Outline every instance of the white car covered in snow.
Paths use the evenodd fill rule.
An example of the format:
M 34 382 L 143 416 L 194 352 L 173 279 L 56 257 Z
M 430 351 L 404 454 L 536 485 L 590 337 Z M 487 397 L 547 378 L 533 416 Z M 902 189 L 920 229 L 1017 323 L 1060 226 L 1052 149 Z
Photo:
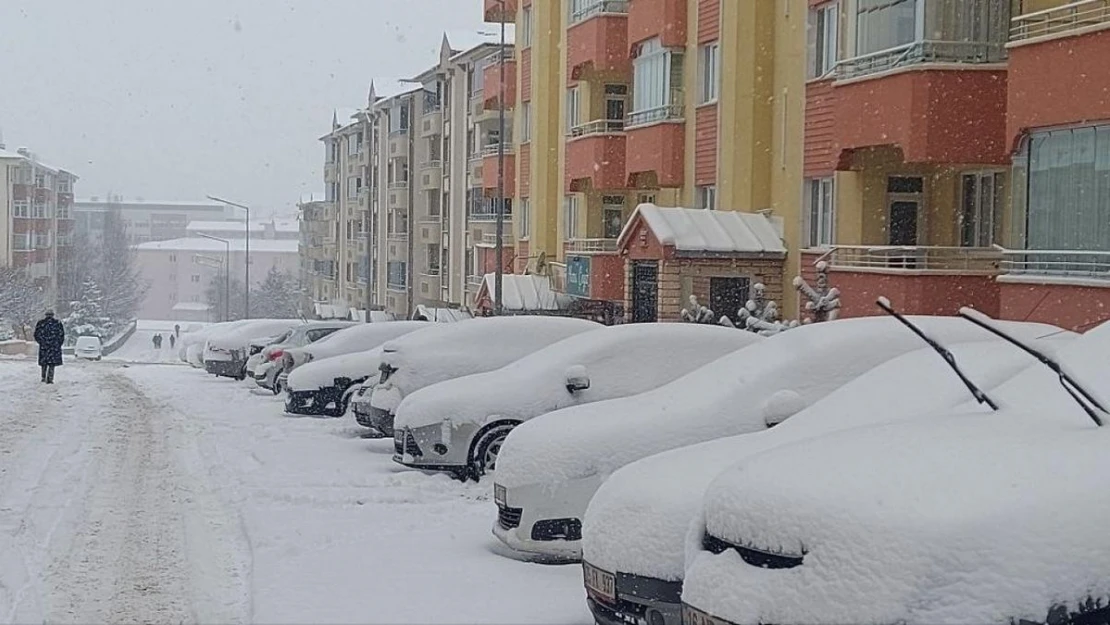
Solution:
M 344 321 L 309 321 L 293 328 L 276 340 L 272 341 L 257 353 L 258 364 L 253 368 L 248 365 L 248 373 L 258 386 L 272 391 L 276 394 L 281 392 L 279 377 L 283 369 L 283 357 L 287 350 L 304 347 L 331 336 L 341 330 L 355 326 L 354 322 Z
M 254 339 L 279 336 L 296 326 L 305 322 L 295 319 L 264 319 L 260 320 L 251 320 L 221 332 L 211 334 L 206 341 L 203 358 L 206 371 L 215 375 L 242 379 L 246 377 L 246 365 L 250 355 L 250 342 Z
M 181 360 L 197 368 L 204 368 L 204 362 L 203 358 L 205 345 L 208 338 L 215 335 L 245 324 L 249 320 L 239 320 L 228 322 L 221 322 L 208 325 L 198 330 L 183 334 L 177 343 L 179 356 Z
M 686 529 L 696 514 L 706 487 L 716 476 L 742 458 L 777 445 L 870 424 L 908 420 L 974 401 L 963 383 L 938 353 L 928 346 L 884 362 L 772 429 L 714 440 L 657 454 L 624 466 L 605 481 L 593 497 L 583 519 L 582 553 L 588 602 L 598 622 L 621 622 L 633 619 L 661 620 L 667 625 L 680 625 Z M 998 398 L 993 391 L 1026 368 L 1039 367 L 1006 342 L 986 335 L 984 341 L 953 344 L 949 349 L 961 370 L 982 390 Z M 1034 324 L 1007 324 L 1008 330 L 1025 337 L 1046 336 L 1031 343 L 1051 354 L 1068 345 L 1077 335 Z
M 291 359 L 300 364 L 280 375 L 279 384 L 286 392 L 286 411 L 295 414 L 326 414 L 337 417 L 345 414 L 351 396 L 360 383 L 376 378 L 379 373 L 381 344 L 412 332 L 424 332 L 436 326 L 427 322 L 407 321 L 393 321 L 364 324 L 342 330 L 312 345 L 289 351 L 297 355 L 282 361 L 287 367 Z
M 1078 382 L 1073 397 L 1049 370 L 1026 371 L 998 390 L 1000 411 L 983 408 L 950 411 L 910 422 L 857 428 L 789 444 L 750 457 L 712 480 L 688 536 L 686 579 L 682 594 L 685 623 L 904 623 L 908 625 L 955 623 L 1106 623 L 1110 618 L 1110 536 L 1104 525 L 1110 514 L 1110 428 L 1096 426 L 1110 416 L 1078 396 L 1085 391 L 1105 409 L 1110 368 L 1110 324 L 1103 324 L 1059 351 L 1059 362 Z
M 573 318 L 520 316 L 513 317 L 477 318 L 446 324 L 437 324 L 434 328 L 387 342 L 383 347 L 380 378 L 370 395 L 368 424 L 384 436 L 394 436 L 394 414 L 404 398 L 422 388 L 454 378 L 498 369 L 523 357 L 566 338 L 588 331 L 601 331 L 605 326 L 592 322 Z
M 514 427 L 535 417 L 562 408 L 641 393 L 665 383 L 716 358 L 764 340 L 761 336 L 714 325 L 664 323 L 645 323 L 610 327 L 569 337 L 496 370 L 449 380 L 424 388 L 406 397 L 397 409 L 395 435 L 396 462 L 418 469 L 446 471 L 475 479 L 494 469 L 501 444 Z
M 604 480 L 620 467 L 656 453 L 717 438 L 765 430 L 819 400 L 876 365 L 922 347 L 923 341 L 891 317 L 869 317 L 834 321 L 792 329 L 746 349 L 721 358 L 658 389 L 632 397 L 568 409 L 533 420 L 514 430 L 501 449 L 495 492 L 499 512 L 493 533 L 513 549 L 542 555 L 575 559 L 581 556 L 581 520 L 591 497 Z M 946 345 L 989 338 L 989 333 L 958 317 L 912 317 L 923 328 Z M 564 536 L 544 529 L 554 522 L 570 529 Z M 1043 335 L 1058 329 L 1042 325 L 1039 330 Z

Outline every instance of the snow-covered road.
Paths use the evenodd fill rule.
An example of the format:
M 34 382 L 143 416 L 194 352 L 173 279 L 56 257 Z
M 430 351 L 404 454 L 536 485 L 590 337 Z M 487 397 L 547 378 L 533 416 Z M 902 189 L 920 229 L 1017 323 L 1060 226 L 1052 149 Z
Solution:
M 180 366 L 66 362 L 54 386 L 39 385 L 32 361 L 0 360 L 0 387 L 9 390 L 0 413 L 0 622 L 31 622 L 502 623 L 589 623 L 578 567 L 531 564 L 500 557 L 489 528 L 496 514 L 486 485 L 463 485 L 447 478 L 405 471 L 390 461 L 392 441 L 366 441 L 353 421 L 285 417 L 280 399 L 251 393 L 249 386 Z

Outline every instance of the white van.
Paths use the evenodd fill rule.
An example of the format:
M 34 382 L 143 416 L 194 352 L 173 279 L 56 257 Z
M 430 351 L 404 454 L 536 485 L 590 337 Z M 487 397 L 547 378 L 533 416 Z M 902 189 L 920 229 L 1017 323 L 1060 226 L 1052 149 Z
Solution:
M 102 346 L 101 341 L 98 337 L 92 336 L 82 336 L 77 339 L 74 350 L 74 353 L 77 358 L 100 361 L 102 357 Z

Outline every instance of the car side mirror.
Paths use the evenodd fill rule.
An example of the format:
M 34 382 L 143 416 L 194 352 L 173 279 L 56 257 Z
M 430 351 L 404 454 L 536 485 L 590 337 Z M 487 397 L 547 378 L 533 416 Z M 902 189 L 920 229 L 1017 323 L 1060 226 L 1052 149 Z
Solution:
M 763 405 L 763 413 L 765 425 L 769 428 L 776 426 L 795 414 L 805 408 L 804 401 L 796 391 L 784 389 L 776 392 L 766 399 Z
M 565 375 L 565 384 L 568 392 L 574 393 L 580 391 L 585 390 L 590 388 L 590 379 L 587 373 L 586 368 L 582 365 L 574 365 L 567 368 Z

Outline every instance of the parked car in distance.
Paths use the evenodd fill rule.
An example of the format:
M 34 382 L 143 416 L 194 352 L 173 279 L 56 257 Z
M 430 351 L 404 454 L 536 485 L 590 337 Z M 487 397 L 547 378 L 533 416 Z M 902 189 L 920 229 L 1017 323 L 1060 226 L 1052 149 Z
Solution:
M 395 435 L 396 462 L 413 468 L 451 472 L 461 478 L 476 479 L 495 469 L 499 449 L 511 430 L 528 420 L 561 408 L 641 393 L 668 382 L 719 357 L 764 340 L 760 335 L 715 325 L 664 323 L 644 323 L 609 327 L 567 338 L 493 371 L 451 379 L 416 391 L 405 398 L 397 409 Z
M 212 323 L 196 331 L 183 334 L 177 344 L 180 359 L 196 368 L 204 368 L 203 354 L 205 345 L 208 338 L 217 334 L 245 324 L 248 320 L 237 320 L 239 321 Z
M 90 360 L 94 360 L 98 361 L 102 359 L 102 346 L 100 338 L 95 336 L 79 336 L 74 347 L 74 354 L 76 358 Z
M 249 353 L 251 340 L 279 335 L 304 322 L 296 319 L 265 319 L 261 320 L 252 320 L 224 331 L 209 336 L 206 342 L 204 354 L 205 371 L 218 376 L 246 379 L 246 363 L 251 354 Z
M 725 356 L 658 389 L 629 398 L 570 408 L 535 419 L 514 430 L 503 445 L 494 489 L 500 515 L 492 530 L 507 546 L 529 553 L 572 559 L 581 557 L 580 532 L 559 536 L 538 533 L 539 540 L 533 538 L 536 524 L 561 519 L 569 526 L 578 527 L 594 492 L 611 473 L 624 465 L 656 453 L 709 440 L 764 430 L 781 422 L 882 362 L 922 347 L 922 340 L 891 317 L 866 317 L 814 324 L 792 329 L 746 349 Z M 946 344 L 983 340 L 992 335 L 959 317 L 911 317 L 921 328 Z M 1059 330 L 1052 326 L 1034 326 L 1041 335 Z
M 589 608 L 600 622 L 644 618 L 672 625 L 681 624 L 681 594 L 686 533 L 713 478 L 738 461 L 772 447 L 851 428 L 923 418 L 974 401 L 967 388 L 939 354 L 927 346 L 881 363 L 772 429 L 718 439 L 670 450 L 636 461 L 614 472 L 593 496 L 583 518 L 582 556 Z M 1042 369 L 1004 341 L 988 334 L 983 341 L 952 344 L 948 348 L 963 372 L 994 399 L 1004 401 L 1009 397 L 994 390 L 1028 368 Z M 1062 332 L 1031 342 L 1050 354 L 1065 347 L 1077 336 L 1073 333 Z M 1026 336 L 1042 335 L 1042 326 L 1032 326 Z M 635 510 L 632 519 L 624 516 Z
M 998 389 L 1002 408 L 995 413 L 984 407 L 938 413 L 933 418 L 847 430 L 789 444 L 749 457 L 717 476 L 709 486 L 689 533 L 683 599 L 685 623 L 1023 623 L 1107 623 L 1110 617 L 1106 594 L 1110 586 L 1110 537 L 1102 520 L 1110 516 L 1110 427 L 1097 427 L 1107 413 L 1064 389 L 1063 381 L 1045 367 L 1036 375 L 1029 369 Z M 1107 407 L 1105 380 L 1110 379 L 1110 324 L 1104 323 L 1060 350 L 1059 362 L 1085 392 Z
M 457 377 L 498 369 L 527 355 L 576 334 L 604 329 L 601 324 L 574 318 L 537 316 L 520 316 L 469 319 L 452 323 L 437 324 L 434 328 L 402 337 L 384 344 L 379 381 L 370 395 L 370 426 L 384 436 L 394 436 L 394 412 L 405 397 L 424 387 Z
M 252 371 L 248 371 L 258 386 L 273 391 L 275 395 L 281 392 L 279 377 L 283 370 L 282 359 L 286 350 L 303 347 L 329 337 L 340 330 L 355 326 L 355 322 L 337 321 L 309 321 L 293 328 L 281 338 L 270 343 L 259 352 L 259 363 Z

